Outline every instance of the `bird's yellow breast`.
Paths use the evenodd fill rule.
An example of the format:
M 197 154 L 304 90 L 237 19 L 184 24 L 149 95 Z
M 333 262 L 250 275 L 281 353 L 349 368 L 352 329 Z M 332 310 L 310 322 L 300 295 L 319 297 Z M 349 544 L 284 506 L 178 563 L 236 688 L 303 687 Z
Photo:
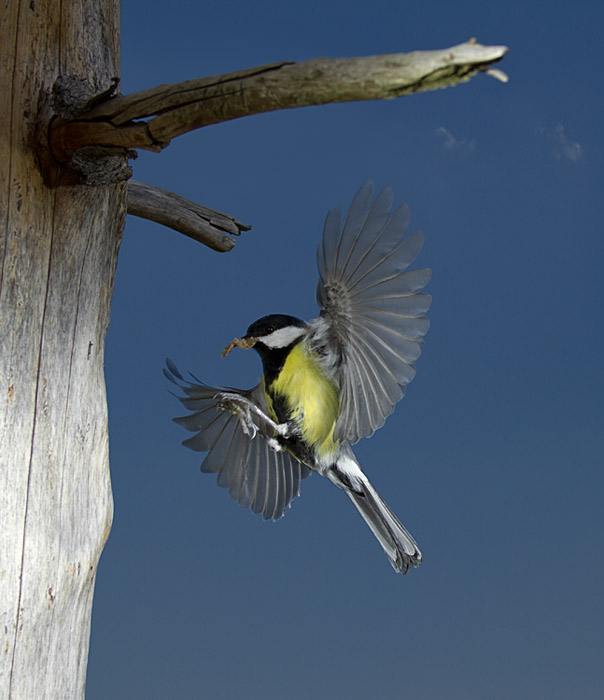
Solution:
M 339 401 L 337 388 L 322 371 L 315 355 L 306 349 L 300 342 L 289 353 L 280 372 L 267 388 L 270 409 L 274 413 L 273 418 L 279 422 L 286 420 L 295 420 L 302 435 L 303 440 L 323 457 L 334 453 L 337 445 L 333 438 L 334 429 L 339 413 Z M 284 406 L 286 415 L 278 415 L 284 411 L 277 410 L 280 406 Z

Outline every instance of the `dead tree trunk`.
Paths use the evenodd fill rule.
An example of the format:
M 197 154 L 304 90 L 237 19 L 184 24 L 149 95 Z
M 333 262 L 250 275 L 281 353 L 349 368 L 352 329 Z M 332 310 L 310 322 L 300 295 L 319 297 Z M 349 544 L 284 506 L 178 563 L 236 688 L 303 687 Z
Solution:
M 119 0 L 14 0 L 5 4 L 0 19 L 0 269 L 0 626 L 0 697 L 10 699 L 83 698 L 90 630 L 90 616 L 97 563 L 112 522 L 112 501 L 108 468 L 108 440 L 103 355 L 118 249 L 125 216 L 125 184 L 90 187 L 66 181 L 64 172 L 52 167 L 43 180 L 38 161 L 39 147 L 47 121 L 51 89 L 58 74 L 71 74 L 105 86 L 119 73 Z

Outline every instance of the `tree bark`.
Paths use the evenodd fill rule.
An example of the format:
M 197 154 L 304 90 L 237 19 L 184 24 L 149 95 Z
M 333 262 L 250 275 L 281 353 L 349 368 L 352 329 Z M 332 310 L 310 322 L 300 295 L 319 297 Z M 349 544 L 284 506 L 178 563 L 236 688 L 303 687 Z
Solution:
M 119 72 L 119 0 L 15 0 L 5 4 L 0 20 L 0 256 L 0 645 L 0 697 L 15 700 L 83 698 L 90 631 L 92 596 L 98 560 L 113 518 L 108 463 L 108 438 L 103 356 L 119 244 L 125 216 L 125 184 L 86 187 L 54 166 L 42 177 L 38 159 L 40 141 L 47 130 L 51 89 L 58 74 L 74 74 L 102 88 Z

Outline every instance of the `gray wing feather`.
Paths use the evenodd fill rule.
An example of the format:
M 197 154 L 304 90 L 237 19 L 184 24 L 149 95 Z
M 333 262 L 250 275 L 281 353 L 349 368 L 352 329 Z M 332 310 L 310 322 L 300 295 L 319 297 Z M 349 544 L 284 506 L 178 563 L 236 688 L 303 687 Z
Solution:
M 237 415 L 219 408 L 218 392 L 228 391 L 239 394 L 251 400 L 267 414 L 268 410 L 261 385 L 247 391 L 228 388 L 214 388 L 201 384 L 193 384 L 184 379 L 174 364 L 168 360 L 164 375 L 186 394 L 176 396 L 192 414 L 174 419 L 179 425 L 196 434 L 182 443 L 194 451 L 209 452 L 201 466 L 202 472 L 217 474 L 217 482 L 220 487 L 228 488 L 230 496 L 241 505 L 249 508 L 255 513 L 261 513 L 264 519 L 276 520 L 282 517 L 295 497 L 299 495 L 301 482 L 310 472 L 309 468 L 297 461 L 287 452 L 273 450 L 262 435 L 268 430 L 256 414 L 251 415 L 259 430 L 253 439 L 244 433 Z
M 341 407 L 334 437 L 354 443 L 362 437 L 369 436 L 384 423 L 415 374 L 415 362 L 420 355 L 424 336 L 430 327 L 426 315 L 432 297 L 421 292 L 432 275 L 427 269 L 406 271 L 420 253 L 424 235 L 420 232 L 404 237 L 411 217 L 406 204 L 391 213 L 393 197 L 390 187 L 382 190 L 373 201 L 373 183 L 367 181 L 355 196 L 340 229 L 340 210 L 331 211 L 326 218 L 322 243 L 317 252 L 319 275 L 316 296 L 322 314 L 313 322 L 309 342 L 324 360 L 326 370 L 340 386 Z

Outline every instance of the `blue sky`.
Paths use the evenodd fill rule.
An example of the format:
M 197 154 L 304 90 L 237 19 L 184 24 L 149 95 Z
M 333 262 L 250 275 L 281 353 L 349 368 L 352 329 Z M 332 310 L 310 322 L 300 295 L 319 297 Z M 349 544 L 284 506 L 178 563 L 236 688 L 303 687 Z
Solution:
M 511 47 L 500 67 L 511 76 L 507 86 L 481 75 L 460 87 L 387 102 L 351 103 L 266 114 L 218 125 L 181 137 L 161 154 L 140 154 L 134 176 L 230 214 L 253 226 L 229 254 L 219 254 L 153 223 L 128 218 L 121 250 L 106 354 L 115 519 L 97 575 L 87 699 L 120 698 L 347 698 L 389 697 L 419 700 L 596 699 L 602 692 L 604 553 L 603 303 L 603 115 L 601 34 L 604 6 L 599 2 L 343 2 L 123 2 L 122 91 L 127 92 L 279 60 L 353 56 L 449 47 L 470 38 Z M 170 420 L 182 412 L 160 372 L 166 356 L 210 383 L 250 387 L 261 374 L 257 356 L 239 351 L 221 360 L 220 349 L 259 316 L 273 312 L 314 318 L 315 254 L 327 210 L 348 203 L 366 178 L 393 188 L 396 204 L 410 203 L 413 230 L 424 229 L 426 242 L 418 264 L 433 269 L 431 327 L 415 380 L 383 429 L 355 449 L 373 483 L 417 539 L 426 560 L 404 578 L 394 573 L 379 546 L 346 497 L 325 480 L 312 475 L 284 519 L 270 524 L 240 508 L 199 469 L 202 457 L 179 446 L 187 434 Z

